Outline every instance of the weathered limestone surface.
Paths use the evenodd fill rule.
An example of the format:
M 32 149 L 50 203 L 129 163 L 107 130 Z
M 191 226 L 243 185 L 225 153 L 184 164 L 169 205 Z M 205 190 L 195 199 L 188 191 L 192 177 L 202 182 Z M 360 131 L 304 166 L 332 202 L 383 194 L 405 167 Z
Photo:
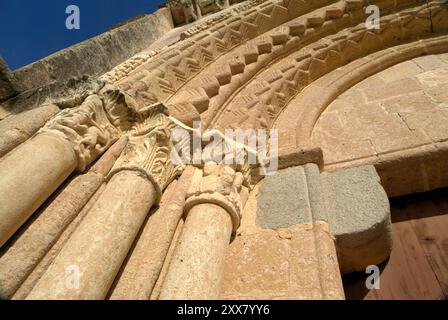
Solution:
M 187 216 L 179 241 L 170 264 L 168 272 L 163 285 L 159 299 L 165 300 L 172 299 L 190 299 L 195 300 L 215 299 L 219 297 L 227 248 L 233 231 L 239 226 L 240 216 L 245 200 L 240 197 L 240 192 L 244 194 L 243 183 L 244 178 L 242 172 L 236 172 L 228 166 L 212 163 L 207 163 L 202 170 L 196 170 L 191 187 L 187 195 L 187 201 L 185 209 Z
M 157 281 L 175 233 L 176 229 L 183 214 L 186 193 L 190 185 L 194 170 L 193 167 L 188 167 L 183 173 L 181 177 L 178 181 L 174 181 L 165 191 L 159 206 L 148 219 L 136 242 L 136 244 L 129 254 L 128 259 L 120 272 L 115 285 L 110 296 L 111 300 L 129 300 L 127 299 L 149 300 L 150 296 Z
M 53 116 L 61 110 L 55 105 L 50 104 L 45 106 L 11 116 L 1 121 L 0 122 L 0 158 L 32 136 L 35 133 Z
M 159 299 L 164 300 L 178 300 L 187 299 L 196 300 L 217 299 L 219 296 L 224 268 L 227 247 L 230 241 L 233 226 L 231 218 L 228 212 L 223 208 L 214 204 L 201 204 L 192 208 L 189 212 L 174 256 L 171 262 L 169 271 L 162 289 Z
M 392 241 L 390 213 L 390 205 L 386 194 L 380 183 L 380 179 L 373 166 L 362 166 L 329 173 L 323 173 L 321 181 L 323 194 L 325 198 L 326 210 L 331 226 L 331 233 L 335 235 L 341 271 L 345 273 L 356 271 L 364 271 L 368 265 L 374 265 L 386 260 L 392 250 Z
M 418 5 L 418 1 L 404 1 L 399 4 L 395 2 L 383 1 L 376 4 L 382 9 L 382 19 L 389 22 L 381 25 L 381 33 L 365 29 L 365 22 L 368 16 L 365 12 L 364 1 L 357 1 L 330 3 L 312 1 L 306 4 L 311 6 L 318 5 L 319 9 L 306 12 L 306 6 L 290 1 L 285 3 L 288 7 L 294 5 L 303 10 L 300 18 L 285 22 L 280 28 L 273 28 L 262 37 L 256 37 L 238 51 L 239 55 L 235 58 L 243 64 L 235 81 L 229 84 L 210 100 L 208 114 L 202 116 L 206 124 L 212 116 L 211 126 L 223 128 L 237 123 L 239 127 L 248 128 L 271 127 L 277 116 L 289 105 L 291 100 L 309 85 L 329 72 L 343 66 L 351 61 L 360 59 L 368 54 L 382 49 L 386 46 L 393 46 L 417 37 L 432 33 L 431 24 L 431 12 L 439 12 L 443 6 L 435 3 Z M 402 11 L 399 15 L 393 14 L 397 5 L 410 6 L 414 8 Z M 315 99 L 319 101 L 326 96 L 317 95 L 307 100 L 308 104 Z M 261 44 L 271 45 L 271 49 L 256 50 Z M 207 76 L 213 77 L 213 70 L 210 66 Z M 294 114 L 294 119 L 300 120 L 301 115 Z M 225 60 L 232 61 L 228 55 Z M 199 80 L 193 85 L 198 86 Z M 290 11 L 297 13 L 298 9 Z M 264 68 L 267 63 L 270 68 Z
M 11 244 L 7 245 L 0 253 L 0 296 L 10 299 L 22 282 L 28 276 L 57 240 L 61 234 L 77 215 L 104 181 L 106 175 L 123 149 L 127 142 L 127 137 L 123 137 L 112 147 L 106 153 L 89 172 L 74 178 L 48 201 L 48 205 L 39 210 L 35 215 L 19 232 L 12 240 Z
M 68 241 L 53 263 L 38 282 L 26 299 L 104 299 L 146 216 L 156 199 L 157 194 L 152 183 L 134 171 L 121 171 L 113 176 L 98 200 Z M 67 271 L 72 267 L 79 272 L 79 287 L 72 287 L 67 284 Z
M 36 220 L 31 220 L 31 225 L 19 236 L 17 240 L 13 239 L 11 246 L 6 246 L 7 251 L 0 255 L 0 296 L 10 298 L 15 291 L 24 279 L 33 269 L 39 261 L 51 247 L 65 227 L 69 224 L 89 198 L 96 191 L 103 181 L 103 177 L 96 174 L 89 173 L 85 175 L 75 178 L 51 204 L 47 210 L 37 216 Z
M 97 88 L 98 92 L 94 93 L 86 92 L 82 95 L 78 95 L 62 100 L 60 104 L 70 104 L 71 108 L 64 109 L 51 119 L 34 136 L 0 160 L 0 199 L 4 205 L 0 209 L 0 245 L 4 244 L 12 235 L 31 215 L 63 182 L 75 169 L 81 173 L 117 140 L 123 132 L 131 129 L 132 124 L 143 121 L 143 116 L 136 111 L 132 100 L 114 87 L 106 84 Z M 33 161 L 29 161 L 29 155 L 33 155 Z M 21 201 L 17 201 L 19 194 Z
M 224 274 L 223 285 L 220 298 L 225 299 L 344 299 L 344 293 L 342 285 L 334 239 L 330 232 L 330 225 L 323 221 L 299 224 L 275 230 L 261 229 L 256 226 L 257 201 L 260 185 L 257 185 L 251 194 L 243 211 L 242 224 L 235 239 L 229 247 Z
M 328 224 L 320 222 L 313 224 L 303 224 L 275 231 L 262 231 L 254 235 L 237 237 L 230 249 L 225 272 L 225 278 L 223 292 L 220 298 L 229 299 L 337 299 L 344 299 L 344 294 L 340 277 L 334 241 L 330 233 Z
M 173 18 L 174 24 L 177 26 L 185 24 L 189 24 L 194 22 L 200 19 L 204 16 L 222 10 L 229 8 L 230 4 L 230 0 L 170 0 L 167 4 L 171 11 Z M 233 3 L 241 2 L 241 0 L 234 0 Z
M 324 163 L 322 151 L 320 148 L 296 148 L 294 144 L 294 146 L 287 146 L 287 147 L 283 145 L 284 148 L 278 150 L 278 156 L 276 160 L 277 166 L 276 170 L 280 170 L 303 165 L 308 164 L 316 164 L 319 168 L 323 168 Z M 265 178 L 265 175 L 261 169 L 260 171 L 260 164 L 256 164 L 251 166 L 251 180 L 254 184 L 258 182 Z M 281 139 L 282 143 L 285 140 Z M 269 175 L 269 172 L 265 173 Z
M 25 299 L 45 272 L 55 259 L 73 233 L 86 216 L 98 199 L 105 188 L 105 184 L 102 184 L 95 194 L 91 198 L 75 218 L 62 233 L 56 242 L 40 261 L 26 279 L 20 286 L 12 297 L 12 300 L 21 300 Z
M 105 298 L 143 223 L 153 204 L 159 201 L 163 191 L 170 182 L 175 178 L 182 166 L 174 163 L 170 157 L 172 143 L 170 139 L 170 129 L 174 126 L 166 114 L 163 106 L 157 105 L 145 110 L 149 118 L 132 130 L 134 134 L 108 176 L 109 180 L 104 190 L 95 204 L 65 245 L 53 263 L 39 280 L 26 299 L 101 299 Z M 75 273 L 76 278 L 75 285 L 67 285 L 67 269 Z
M 0 55 L 0 101 L 6 100 L 15 94 L 16 94 L 16 91 L 13 86 L 11 82 L 9 71 L 8 67 Z
M 154 44 L 153 40 L 173 26 L 165 19 L 149 38 L 147 32 L 168 8 L 21 69 L 15 75 L 24 92 L 0 104 L 0 157 L 0 201 L 6 208 L 0 207 L 0 246 L 4 244 L 0 258 L 0 283 L 5 282 L 3 294 L 16 299 L 104 299 L 166 299 L 255 298 L 278 299 L 343 299 L 341 274 L 384 261 L 391 249 L 388 201 L 380 182 L 390 196 L 429 190 L 448 185 L 448 139 L 446 135 L 446 80 L 448 8 L 443 1 L 398 0 L 394 1 L 334 0 L 251 0 L 188 27 L 172 31 Z M 186 200 L 184 180 L 175 181 L 164 194 L 166 188 L 183 168 L 170 162 L 170 132 L 178 123 L 164 111 L 154 116 L 163 104 L 177 120 L 191 127 L 193 120 L 201 119 L 203 128 L 280 129 L 279 169 L 287 169 L 265 179 L 250 195 L 241 222 L 241 213 L 249 184 L 237 170 L 207 165 L 197 170 Z M 109 174 L 109 170 L 117 155 L 106 155 L 103 162 L 96 163 L 87 174 L 71 180 L 32 217 L 33 213 L 73 171 L 83 172 L 121 136 L 130 135 L 130 141 Z M 382 12 L 380 31 L 365 29 L 366 5 L 377 4 Z M 33 136 L 54 110 L 19 113 L 40 106 L 53 104 L 62 111 Z M 106 71 L 99 81 L 63 82 L 70 77 L 91 74 L 98 76 Z M 251 182 L 261 180 L 253 166 Z M 78 193 L 71 198 L 67 191 L 70 187 Z M 159 210 L 150 210 L 161 199 Z M 140 53 L 120 64 L 135 51 Z M 184 202 L 185 221 L 180 219 Z
M 49 135 L 40 134 L 34 137 L 28 142 L 21 145 L 12 152 L 0 160 L 0 203 L 2 203 L 0 210 L 0 246 L 2 246 L 13 234 L 32 214 L 64 181 L 75 170 L 77 162 L 75 154 L 69 142 Z M 31 154 L 33 157 L 32 161 L 26 161 Z
M 396 65 L 364 80 L 341 95 L 328 107 L 319 119 L 313 132 L 312 144 L 321 146 L 324 153 L 325 166 L 330 170 L 366 163 L 375 165 L 382 179 L 383 185 L 390 197 L 426 191 L 445 186 L 448 181 L 448 177 L 444 168 L 448 158 L 444 146 L 448 137 L 448 120 L 445 106 L 448 102 L 446 94 L 446 85 L 448 81 L 448 63 L 437 55 L 430 55 L 406 61 Z
M 109 31 L 96 37 L 58 52 L 50 56 L 39 61 L 14 71 L 12 75 L 14 82 L 18 84 L 18 91 L 24 91 L 45 86 L 55 81 L 64 82 L 74 77 L 81 77 L 85 75 L 94 76 L 99 76 L 108 71 L 130 57 L 146 48 L 156 40 L 173 28 L 171 17 L 168 9 L 163 8 L 152 14 L 146 15 Z
M 263 228 L 276 229 L 289 227 L 296 224 L 311 223 L 315 221 L 326 221 L 330 226 L 331 233 L 335 237 L 341 271 L 345 273 L 356 271 L 363 271 L 368 265 L 382 263 L 389 255 L 392 247 L 391 232 L 390 209 L 388 198 L 380 183 L 380 179 L 373 166 L 363 166 L 320 175 L 317 165 L 310 164 L 305 166 L 286 169 L 266 178 L 262 183 L 258 194 L 257 225 Z
M 150 300 L 159 300 L 163 284 L 166 278 L 169 268 L 171 262 L 181 234 L 182 232 L 185 221 L 181 218 L 175 232 L 171 243 L 169 248 L 163 265 L 156 283 L 150 296 Z
M 54 82 L 44 87 L 30 90 L 20 93 L 13 97 L 1 103 L 0 104 L 0 120 L 6 119 L 8 117 L 20 114 L 37 108 L 48 107 L 50 105 L 54 105 L 61 109 L 72 108 L 77 106 L 86 98 L 90 95 L 98 93 L 105 84 L 101 81 L 85 76 L 78 78 L 72 78 L 67 81 L 62 81 Z M 34 113 L 25 113 L 31 115 Z

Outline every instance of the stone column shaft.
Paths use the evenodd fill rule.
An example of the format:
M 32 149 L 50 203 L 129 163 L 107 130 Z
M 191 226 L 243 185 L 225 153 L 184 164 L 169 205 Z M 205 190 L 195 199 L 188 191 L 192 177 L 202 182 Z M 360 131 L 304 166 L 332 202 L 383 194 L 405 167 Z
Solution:
M 161 105 L 156 105 L 147 110 L 147 120 L 136 129 L 128 144 L 109 175 L 110 179 L 101 195 L 90 211 L 70 238 L 52 264 L 47 270 L 30 293 L 26 299 L 104 299 L 107 295 L 152 205 L 160 200 L 163 191 L 181 170 L 182 166 L 172 162 L 171 157 L 172 142 L 170 138 L 171 129 L 175 126 L 167 116 L 165 107 Z
M 104 182 L 106 176 L 127 143 L 127 137 L 122 137 L 115 145 L 111 147 L 101 159 L 85 174 L 76 177 L 62 187 L 58 191 L 47 205 L 43 205 L 36 213 L 36 217 L 27 222 L 13 238 L 12 244 L 3 248 L 0 252 L 0 297 L 10 298 L 45 255 L 52 247 L 62 233 L 83 208 L 92 196 Z
M 0 158 L 2 157 L 28 139 L 42 127 L 43 127 L 48 120 L 60 111 L 56 105 L 49 104 L 41 107 L 10 116 L 0 121 Z
M 120 171 L 113 176 L 98 200 L 81 224 L 68 241 L 61 252 L 33 289 L 27 299 L 104 299 L 142 224 L 151 207 L 156 199 L 157 194 L 152 183 L 136 171 Z M 70 285 L 70 273 L 74 270 L 79 273 L 79 286 Z
M 4 245 L 5 243 L 15 232 L 33 213 L 62 183 L 76 168 L 77 162 L 75 154 L 69 142 L 46 134 L 42 134 L 36 136 L 19 147 L 5 157 L 0 162 L 0 247 Z
M 158 280 L 178 225 L 182 217 L 185 200 L 185 195 L 190 185 L 194 170 L 194 167 L 188 167 L 183 173 L 180 179 L 174 182 L 165 190 L 158 209 L 149 217 L 130 256 L 122 270 L 110 295 L 111 300 L 133 299 L 140 300 L 148 300 L 153 291 L 155 285 Z
M 29 294 L 39 280 L 53 262 L 71 236 L 86 216 L 90 210 L 99 198 L 99 197 L 106 187 L 103 183 L 97 191 L 83 208 L 72 222 L 67 227 L 59 237 L 57 241 L 33 269 L 11 298 L 13 300 L 24 300 Z
M 177 300 L 190 299 L 194 300 L 219 299 L 220 290 L 225 262 L 226 251 L 230 241 L 233 226 L 231 218 L 228 212 L 223 208 L 216 204 L 200 204 L 192 208 L 189 212 L 180 239 L 169 268 L 159 299 L 164 300 Z
M 117 89 L 106 85 L 100 92 L 87 96 L 79 106 L 64 109 L 53 118 L 32 138 L 0 159 L 0 248 L 33 213 L 62 183 L 76 168 L 81 173 L 120 137 L 123 131 L 131 128 L 131 120 L 142 120 L 142 116 L 129 106 L 125 96 Z M 74 100 L 82 100 L 82 97 L 70 97 Z
M 240 214 L 243 204 L 240 194 L 245 191 L 242 186 L 244 179 L 242 172 L 236 172 L 231 168 L 222 164 L 207 163 L 203 170 L 196 170 L 187 198 L 185 209 L 187 216 L 178 245 L 175 250 L 159 299 L 165 300 L 172 299 L 181 300 L 185 299 L 202 300 L 219 298 L 227 248 L 230 242 L 232 231 L 236 231 L 240 222 Z

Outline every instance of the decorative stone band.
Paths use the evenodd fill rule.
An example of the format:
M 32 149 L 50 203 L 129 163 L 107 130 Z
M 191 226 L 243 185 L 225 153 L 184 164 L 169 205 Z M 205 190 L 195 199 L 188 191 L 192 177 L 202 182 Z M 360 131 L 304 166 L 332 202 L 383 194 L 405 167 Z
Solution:
M 72 146 L 77 159 L 77 171 L 82 172 L 117 140 L 123 132 L 131 129 L 134 123 L 139 122 L 141 116 L 136 110 L 136 104 L 130 97 L 118 89 L 111 85 L 105 85 L 95 94 L 87 96 L 78 107 L 70 108 L 63 110 L 48 122 L 38 133 L 49 135 L 67 140 Z
M 182 172 L 184 166 L 173 162 L 171 158 L 171 152 L 174 146 L 171 140 L 171 132 L 176 126 L 169 118 L 166 113 L 166 108 L 162 104 L 152 106 L 142 112 L 148 116 L 142 126 L 133 129 L 133 133 L 137 135 L 131 137 L 130 141 L 107 178 L 109 179 L 117 173 L 125 170 L 138 171 L 152 183 L 156 191 L 157 195 L 156 201 L 158 202 L 162 195 L 163 191 L 172 180 Z
M 187 194 L 187 198 L 184 210 L 186 214 L 196 205 L 207 203 L 215 204 L 221 207 L 227 211 L 231 217 L 233 226 L 234 233 L 240 225 L 241 213 L 246 197 L 242 196 L 249 190 L 243 186 L 244 178 L 243 173 L 236 171 L 229 166 L 222 164 L 217 164 L 213 162 L 205 164 L 203 170 L 196 169 L 191 186 Z

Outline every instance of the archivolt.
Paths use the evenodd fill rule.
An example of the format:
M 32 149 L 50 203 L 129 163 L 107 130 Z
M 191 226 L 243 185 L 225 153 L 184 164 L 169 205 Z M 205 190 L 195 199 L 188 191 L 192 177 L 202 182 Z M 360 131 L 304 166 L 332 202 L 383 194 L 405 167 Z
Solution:
M 302 91 L 279 116 L 273 125 L 282 132 L 294 132 L 298 146 L 306 148 L 312 146 L 311 139 L 314 128 L 319 118 L 330 104 L 340 95 L 356 84 L 369 77 L 394 65 L 423 55 L 436 54 L 448 52 L 448 35 L 442 35 L 437 37 L 433 37 L 416 41 L 383 50 L 370 55 L 360 60 L 347 65 L 342 69 L 328 77 L 324 77 L 313 83 Z M 295 117 L 291 120 L 292 114 Z
M 215 126 L 220 128 L 229 126 L 248 127 L 272 127 L 277 117 L 293 98 L 304 89 L 322 76 L 355 60 L 360 59 L 359 64 L 367 62 L 362 57 L 385 48 L 415 40 L 448 30 L 447 25 L 437 23 L 434 29 L 434 21 L 439 22 L 448 14 L 447 6 L 435 2 L 428 5 L 421 6 L 382 18 L 382 24 L 380 30 L 366 30 L 364 23 L 355 27 L 349 28 L 320 40 L 295 52 L 258 75 L 231 100 L 226 107 L 227 112 L 222 114 Z M 446 43 L 441 39 L 432 42 L 432 48 L 421 48 L 417 51 L 409 50 L 408 57 L 447 50 Z M 314 96 L 307 96 L 306 105 L 315 105 L 324 96 L 330 99 L 337 97 L 329 96 L 322 90 Z M 408 58 L 398 55 L 394 58 L 390 57 L 382 57 L 380 62 L 386 67 Z M 290 113 L 294 118 L 295 124 L 302 121 L 299 115 Z M 376 65 L 376 72 L 381 70 L 381 66 Z

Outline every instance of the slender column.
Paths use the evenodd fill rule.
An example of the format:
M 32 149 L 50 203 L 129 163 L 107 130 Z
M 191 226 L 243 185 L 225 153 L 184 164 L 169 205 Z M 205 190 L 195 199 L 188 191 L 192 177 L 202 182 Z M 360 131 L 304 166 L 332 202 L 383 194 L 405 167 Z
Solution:
M 183 173 L 181 177 L 178 181 L 174 181 L 165 191 L 158 209 L 149 217 L 133 250 L 130 256 L 122 270 L 114 288 L 110 296 L 111 300 L 135 299 L 140 300 L 148 300 L 158 279 L 179 222 L 182 217 L 186 193 L 190 185 L 194 170 L 194 167 L 188 167 Z
M 104 299 L 108 292 L 142 224 L 152 205 L 160 199 L 162 191 L 173 178 L 178 174 L 181 167 L 172 163 L 170 157 L 171 148 L 170 133 L 169 129 L 170 121 L 165 116 L 165 123 L 158 123 L 157 127 L 144 136 L 133 137 L 118 160 L 110 175 L 110 179 L 105 189 L 86 217 L 75 231 L 53 263 L 48 269 L 30 293 L 26 299 Z
M 151 182 L 134 171 L 123 171 L 113 176 L 95 205 L 66 244 L 58 256 L 33 289 L 27 299 L 103 299 L 106 295 L 111 284 L 134 239 L 146 215 L 156 199 L 156 192 Z
M 0 121 L 0 158 L 2 157 L 28 139 L 40 129 L 44 126 L 47 121 L 57 114 L 60 110 L 55 104 L 49 104 L 44 106 L 17 114 L 12 115 Z
M 116 89 L 105 87 L 99 93 L 88 96 L 80 106 L 63 110 L 46 124 L 34 137 L 9 153 L 0 161 L 0 248 L 33 213 L 62 183 L 76 168 L 80 173 L 121 136 L 121 130 L 127 130 L 135 112 L 127 104 L 123 94 Z
M 68 240 L 86 216 L 106 187 L 103 183 L 98 190 L 87 203 L 72 222 L 66 228 L 51 248 L 33 269 L 11 298 L 13 300 L 24 300 L 29 294 L 39 280 L 58 255 Z
M 232 231 L 236 231 L 240 221 L 240 214 L 243 204 L 241 193 L 247 191 L 242 185 L 244 179 L 241 172 L 235 172 L 232 168 L 221 164 L 209 163 L 204 166 L 204 171 L 197 170 L 194 177 L 193 182 L 188 194 L 185 209 L 187 216 L 182 233 L 171 263 L 159 298 L 163 300 L 174 299 L 218 299 L 226 254 L 226 250 L 230 242 Z
M 36 136 L 0 161 L 0 248 L 31 215 L 59 186 L 76 168 L 76 158 L 69 142 L 46 134 L 41 134 Z
M 104 156 L 85 174 L 77 176 L 67 184 L 62 189 L 49 204 L 38 211 L 36 218 L 25 224 L 9 246 L 5 246 L 0 252 L 0 297 L 10 298 L 39 262 L 52 247 L 62 233 L 78 214 L 97 190 L 103 183 L 106 176 L 114 164 L 127 142 L 127 137 L 124 136 L 106 152 Z

